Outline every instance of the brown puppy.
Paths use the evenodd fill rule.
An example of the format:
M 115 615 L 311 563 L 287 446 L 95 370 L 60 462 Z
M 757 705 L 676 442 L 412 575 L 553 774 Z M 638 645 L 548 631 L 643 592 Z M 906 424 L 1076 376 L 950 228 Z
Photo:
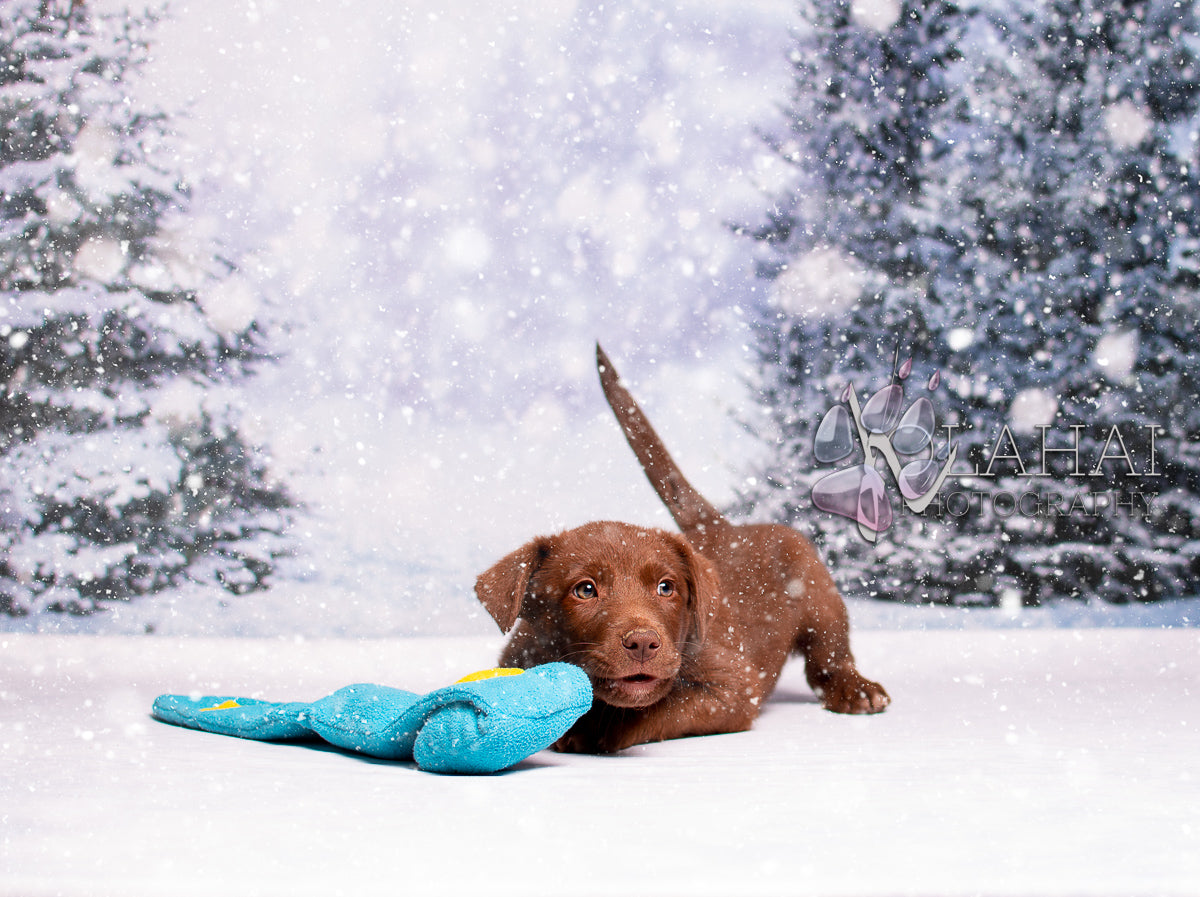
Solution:
M 811 544 L 793 529 L 778 525 L 733 526 L 686 481 L 599 346 L 597 359 L 603 391 L 640 463 L 685 536 L 617 523 L 593 523 L 550 537 L 538 538 L 507 556 L 478 578 L 475 593 L 505 633 L 517 625 L 501 656 L 501 665 L 527 667 L 558 660 L 580 664 L 594 683 L 596 702 L 555 747 L 586 752 L 616 751 L 634 744 L 684 736 L 742 731 L 751 727 L 790 653 L 804 654 L 807 680 L 829 710 L 844 713 L 878 713 L 891 702 L 884 688 L 858 673 L 849 647 L 849 627 L 845 604 Z

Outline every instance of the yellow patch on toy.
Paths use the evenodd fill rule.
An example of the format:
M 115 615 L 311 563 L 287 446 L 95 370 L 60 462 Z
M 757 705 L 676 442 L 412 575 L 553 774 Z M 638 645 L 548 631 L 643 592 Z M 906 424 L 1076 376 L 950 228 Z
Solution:
M 454 684 L 458 684 L 483 680 L 498 677 L 520 675 L 525 671 L 518 668 L 494 668 L 476 672 L 463 677 Z
M 206 712 L 218 710 L 233 709 L 242 706 L 235 701 L 237 700 L 231 699 L 211 707 L 201 708 L 199 712 Z

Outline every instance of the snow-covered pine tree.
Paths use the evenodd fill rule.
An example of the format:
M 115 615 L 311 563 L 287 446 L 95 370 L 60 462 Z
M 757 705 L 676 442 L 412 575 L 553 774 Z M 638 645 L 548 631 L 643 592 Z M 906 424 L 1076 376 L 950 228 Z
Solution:
M 754 471 L 757 485 L 743 496 L 743 511 L 812 529 L 849 592 L 892 598 L 917 597 L 917 577 L 943 533 L 919 517 L 897 515 L 886 537 L 873 546 L 864 541 L 850 521 L 816 512 L 809 497 L 813 484 L 832 471 L 813 456 L 814 435 L 826 409 L 836 404 L 848 381 L 864 397 L 889 384 L 897 347 L 932 370 L 946 362 L 926 349 L 946 327 L 947 312 L 927 290 L 930 274 L 946 251 L 940 222 L 923 208 L 925 182 L 940 175 L 952 134 L 966 118 L 965 99 L 950 82 L 968 19 L 954 3 L 911 0 L 900 5 L 894 17 L 868 18 L 849 1 L 804 6 L 805 29 L 798 32 L 791 57 L 795 73 L 786 134 L 771 144 L 793 173 L 792 183 L 775 197 L 766 225 L 746 229 L 757 241 L 759 274 L 772 281 L 771 302 L 758 326 L 762 419 L 752 422 L 771 446 L 763 467 Z
M 987 171 L 991 244 L 965 253 L 960 263 L 1013 316 L 1009 324 L 976 334 L 986 340 L 1003 332 L 1028 333 L 1022 355 L 1011 355 L 1000 369 L 990 357 L 983 371 L 1011 384 L 1009 394 L 1018 406 L 1030 395 L 1056 399 L 1052 425 L 1084 424 L 1078 440 L 1084 466 L 1101 477 L 1058 476 L 1051 486 L 1088 504 L 1100 493 L 1157 495 L 1150 509 L 1114 509 L 1100 514 L 1038 515 L 1035 527 L 1014 536 L 1009 567 L 1022 581 L 1025 596 L 1096 595 L 1119 602 L 1190 593 L 1200 580 L 1196 540 L 1200 510 L 1200 470 L 1193 441 L 1200 419 L 1200 344 L 1195 333 L 1200 296 L 1187 268 L 1200 231 L 1200 185 L 1195 168 L 1200 87 L 1200 29 L 1194 5 L 1161 0 L 1124 3 L 1107 1 L 1016 6 L 995 23 L 1012 52 L 989 69 L 996 99 L 1015 98 L 1023 128 L 999 128 Z M 1099 463 L 1101 457 L 1124 454 L 1113 429 L 1129 444 L 1131 459 Z M 1020 421 L 1019 407 L 1009 407 L 1010 418 Z M 979 202 L 973 190 L 959 202 Z
M 144 57 L 147 18 L 93 15 L 83 3 L 60 0 L 10 0 L 0 7 L 0 611 L 18 615 L 41 609 L 85 613 L 119 600 L 190 582 L 239 593 L 262 587 L 282 549 L 289 497 L 267 474 L 265 459 L 239 435 L 230 385 L 263 356 L 252 296 L 187 220 L 189 189 L 170 151 L 167 116 L 134 102 L 130 83 Z
M 939 270 L 939 295 L 960 311 L 954 325 L 963 350 L 953 359 L 975 464 L 984 471 L 1007 422 L 1024 457 L 993 465 L 999 476 L 967 478 L 960 485 L 984 496 L 960 535 L 959 547 L 987 544 L 995 561 L 989 570 L 1030 604 L 1058 596 L 1138 601 L 1188 593 L 1200 582 L 1196 543 L 1200 474 L 1192 439 L 1197 430 L 1200 363 L 1195 327 L 1200 296 L 1186 269 L 1198 235 L 1200 191 L 1194 168 L 1200 100 L 1200 33 L 1193 5 L 1170 1 L 1052 0 L 997 9 L 989 18 L 991 40 L 980 47 L 971 83 L 973 122 L 956 143 L 948 169 L 971 173 L 946 183 L 930 202 L 951 225 L 959 251 Z M 1034 492 L 1037 514 L 995 514 L 998 495 Z M 1023 476 L 1043 469 L 1042 432 L 1046 445 L 1079 451 L 1048 453 L 1045 465 L 1052 477 Z
M 915 208 L 929 227 L 914 243 L 904 230 L 889 225 L 887 241 L 924 258 L 918 302 L 931 329 L 907 328 L 902 348 L 946 372 L 947 402 L 959 411 L 961 469 L 993 474 L 961 478 L 950 487 L 971 497 L 964 514 L 935 520 L 906 517 L 890 552 L 876 558 L 879 594 L 898 599 L 995 600 L 1006 592 L 1029 604 L 1064 596 L 1144 601 L 1193 591 L 1200 580 L 1196 546 L 1200 475 L 1192 439 L 1197 429 L 1200 356 L 1194 332 L 1198 306 L 1195 259 L 1199 191 L 1194 167 L 1200 42 L 1194 8 L 1167 0 L 1066 2 L 1050 1 L 987 8 L 973 19 L 947 83 L 970 113 L 945 131 L 942 158 L 924 174 Z M 826 344 L 808 343 L 792 356 L 839 354 Z M 850 330 L 849 341 L 861 346 L 874 331 Z M 861 306 L 877 306 L 879 290 L 860 293 Z M 866 577 L 870 569 L 860 550 L 855 560 Z M 811 429 L 791 438 L 811 441 Z

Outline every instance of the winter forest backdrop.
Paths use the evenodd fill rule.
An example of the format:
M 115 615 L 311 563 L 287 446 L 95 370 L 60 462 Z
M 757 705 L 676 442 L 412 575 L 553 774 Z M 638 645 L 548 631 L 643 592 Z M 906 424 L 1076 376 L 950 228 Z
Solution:
M 146 63 L 122 82 L 118 3 L 3 2 L 6 66 L 1 374 L 5 377 L 0 598 L 10 627 L 313 634 L 490 631 L 469 594 L 475 572 L 531 535 L 605 516 L 668 525 L 598 397 L 591 348 L 603 341 L 694 483 L 720 504 L 818 529 L 848 594 L 921 601 L 1026 604 L 1065 598 L 1139 601 L 1194 593 L 1197 580 L 1197 216 L 1198 38 L 1193 6 L 1171 2 L 903 3 L 680 2 L 394 3 L 236 3 L 229 10 L 179 1 L 146 30 Z M 962 486 L 982 510 L 928 520 L 903 507 L 945 462 L 952 441 L 962 469 L 997 469 Z M 902 475 L 878 483 L 851 451 L 846 423 L 859 398 L 868 431 L 910 448 Z M 1066 507 L 1099 491 L 1130 501 L 1153 451 L 1164 474 L 1155 511 L 1053 515 L 1049 491 Z M 76 15 L 77 28 L 37 32 L 41 55 L 16 79 L 18 12 Z M 1087 426 L 1078 444 L 1091 480 L 1075 476 L 1060 452 L 1040 480 L 1018 475 L 1042 462 L 1030 444 L 1069 445 L 1075 423 Z M 52 115 L 36 111 L 64 95 L 75 53 L 100 53 L 83 93 Z M 811 489 L 840 464 L 833 514 L 814 510 Z M 855 522 L 886 503 L 894 523 L 871 545 Z M 1033 492 L 1032 514 L 1009 513 L 999 496 Z M 54 126 L 13 125 L 18 107 Z M 38 239 L 62 258 L 25 257 Z M 995 445 L 1006 423 L 1021 447 Z

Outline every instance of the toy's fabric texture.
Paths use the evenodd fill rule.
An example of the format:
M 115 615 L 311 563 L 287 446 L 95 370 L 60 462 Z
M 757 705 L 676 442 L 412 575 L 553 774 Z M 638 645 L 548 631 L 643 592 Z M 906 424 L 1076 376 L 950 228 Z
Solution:
M 555 743 L 592 704 L 592 690 L 587 675 L 573 664 L 553 663 L 526 670 L 485 671 L 423 696 L 396 688 L 367 684 L 349 685 L 313 703 L 284 703 L 218 696 L 197 697 L 164 694 L 155 700 L 151 713 L 158 720 L 194 729 L 257 740 L 321 739 L 347 750 L 386 760 L 414 760 L 422 770 L 443 773 L 490 773 L 502 770 Z

